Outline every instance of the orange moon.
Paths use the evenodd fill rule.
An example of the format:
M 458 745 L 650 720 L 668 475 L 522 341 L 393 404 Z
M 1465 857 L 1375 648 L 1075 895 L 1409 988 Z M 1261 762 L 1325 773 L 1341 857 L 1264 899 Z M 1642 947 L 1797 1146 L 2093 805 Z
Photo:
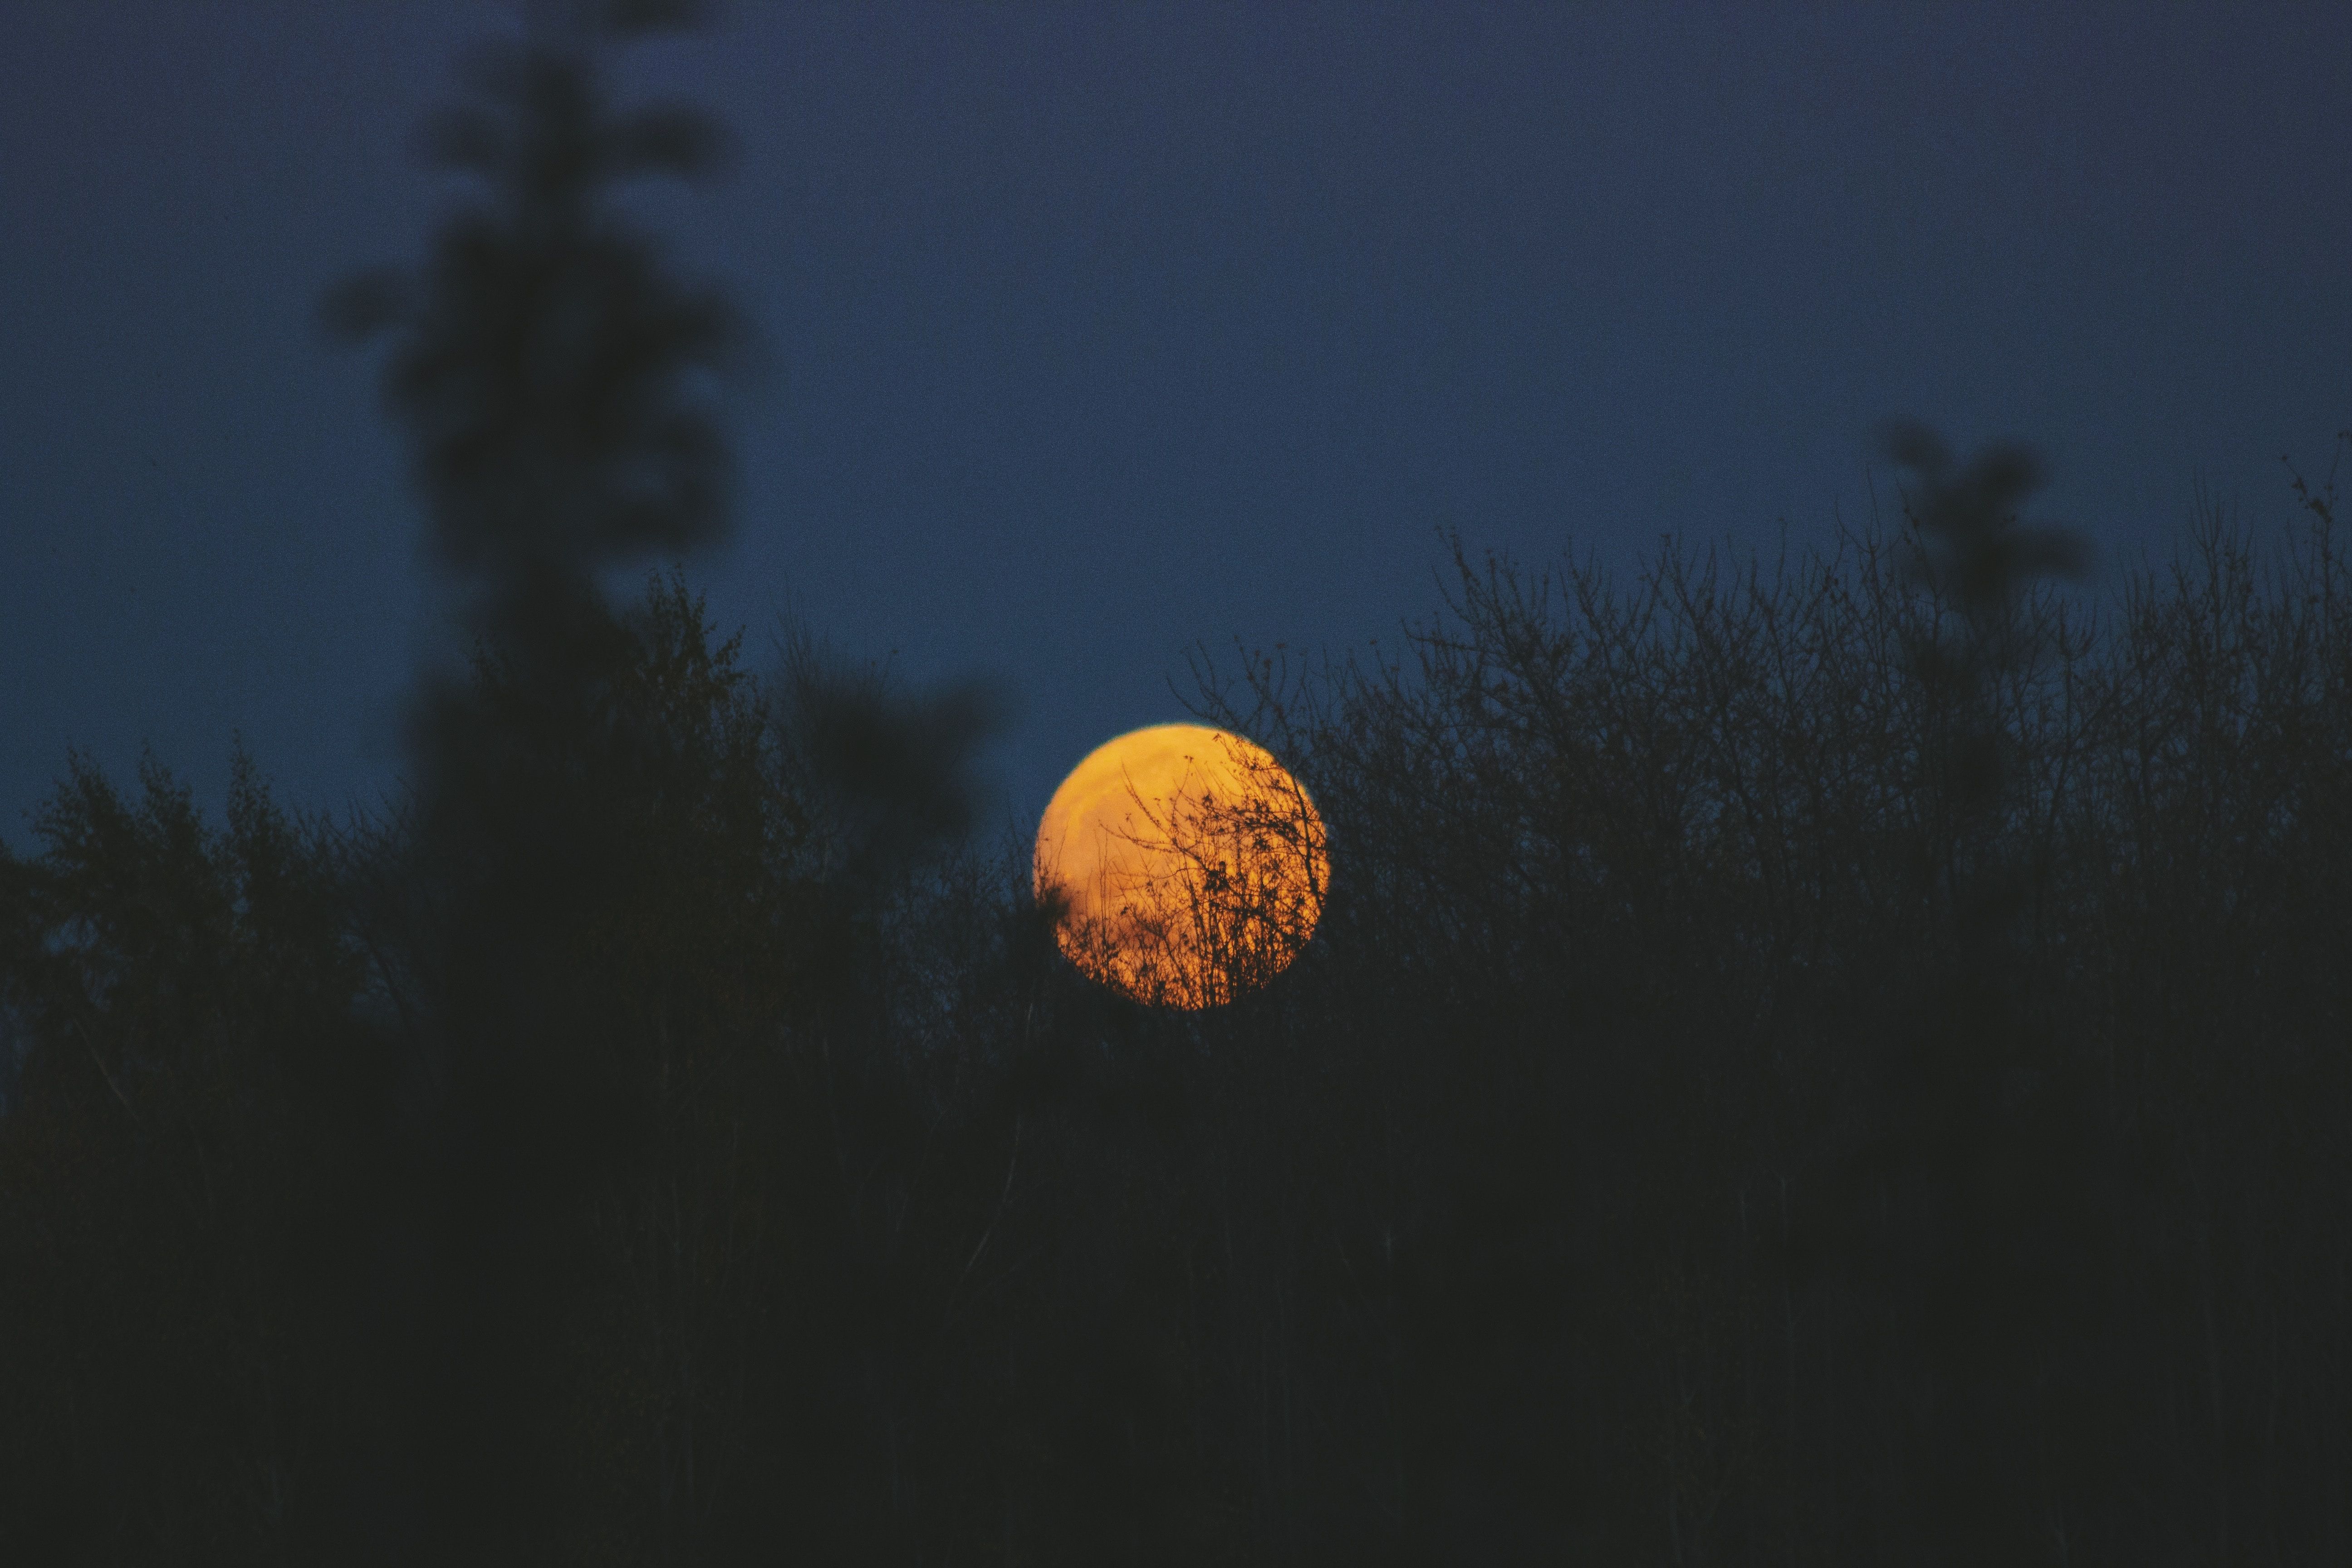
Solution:
M 1064 955 L 1088 976 L 1139 1003 L 1187 1009 L 1213 1007 L 1264 985 L 1286 968 L 1312 935 L 1322 911 L 1329 868 L 1324 826 L 1304 787 L 1265 749 L 1238 735 L 1202 724 L 1155 725 L 1117 737 L 1090 752 L 1056 789 L 1039 826 L 1034 870 L 1036 896 L 1057 910 L 1056 937 Z

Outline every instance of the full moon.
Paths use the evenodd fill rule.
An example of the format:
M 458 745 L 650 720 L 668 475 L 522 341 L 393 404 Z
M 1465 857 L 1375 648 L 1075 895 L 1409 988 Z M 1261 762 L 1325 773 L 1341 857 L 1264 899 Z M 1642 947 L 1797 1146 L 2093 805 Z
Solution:
M 1329 868 L 1323 824 L 1304 787 L 1265 749 L 1238 735 L 1200 724 L 1162 724 L 1120 735 L 1089 752 L 1055 791 L 1039 826 L 1034 874 L 1038 899 L 1057 910 L 1056 938 L 1065 955 L 1091 978 L 1144 1005 L 1197 1009 L 1218 1005 L 1263 985 L 1286 968 L 1312 935 L 1322 910 Z

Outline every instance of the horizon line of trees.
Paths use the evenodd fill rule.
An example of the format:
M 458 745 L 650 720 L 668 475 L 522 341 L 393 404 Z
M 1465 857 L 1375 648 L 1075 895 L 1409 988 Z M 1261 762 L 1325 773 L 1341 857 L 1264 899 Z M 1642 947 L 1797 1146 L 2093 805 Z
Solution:
M 1968 695 L 1925 674 L 1959 617 L 1902 564 L 1917 531 L 1764 570 L 1665 549 L 1631 593 L 1571 563 L 1555 577 L 1461 553 L 1454 606 L 1384 662 L 1201 670 L 1200 714 L 1261 738 L 1314 793 L 1332 845 L 1329 904 L 1308 950 L 1265 991 L 1199 1014 L 1126 1005 L 1059 959 L 1021 846 L 954 849 L 876 869 L 827 796 L 787 686 L 743 672 L 681 579 L 656 580 L 603 697 L 625 749 L 568 784 L 576 879 L 529 907 L 530 973 L 499 963 L 509 1077 L 463 1097 L 467 996 L 446 979 L 450 889 L 420 868 L 414 817 L 341 828 L 285 813 L 244 761 L 219 827 L 159 768 L 129 795 L 78 763 L 39 821 L 40 854 L 0 862 L 7 1101 L 0 1121 L 0 1467 L 10 1514 L 99 1561 L 361 1560 L 728 1561 L 793 1548 L 827 1560 L 1599 1561 L 2324 1563 L 2352 1539 L 2346 941 L 2352 598 L 2323 495 L 2299 552 L 2272 570 L 2210 513 L 2171 572 L 2129 579 L 2100 622 L 2050 590 L 2016 597 L 1998 637 L 2024 655 Z M 1999 742 L 1997 799 L 1972 772 L 1971 700 Z M 486 662 L 477 700 L 514 695 Z

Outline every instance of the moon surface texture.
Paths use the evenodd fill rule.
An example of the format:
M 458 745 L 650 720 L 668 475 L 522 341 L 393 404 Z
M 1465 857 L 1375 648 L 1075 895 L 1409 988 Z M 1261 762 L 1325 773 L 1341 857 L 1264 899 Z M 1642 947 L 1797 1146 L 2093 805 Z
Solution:
M 1154 725 L 1117 737 L 1090 752 L 1057 788 L 1040 823 L 1034 882 L 1040 901 L 1058 910 L 1056 937 L 1064 955 L 1089 977 L 1145 1005 L 1195 1009 L 1222 1005 L 1268 983 L 1286 968 L 1312 936 L 1323 909 L 1329 867 L 1323 823 L 1303 786 L 1265 749 L 1240 736 L 1202 724 Z

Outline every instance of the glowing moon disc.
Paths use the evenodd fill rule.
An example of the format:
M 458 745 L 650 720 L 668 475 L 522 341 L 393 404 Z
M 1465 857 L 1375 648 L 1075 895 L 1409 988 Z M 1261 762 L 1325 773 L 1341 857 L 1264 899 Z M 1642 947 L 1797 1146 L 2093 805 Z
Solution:
M 1269 982 L 1290 963 L 1312 935 L 1322 910 L 1329 868 L 1323 824 L 1306 791 L 1267 751 L 1237 735 L 1199 724 L 1164 724 L 1120 735 L 1089 753 L 1058 787 L 1039 825 L 1034 880 L 1039 899 L 1062 900 L 1056 935 L 1063 952 L 1087 975 L 1142 1003 L 1195 1009 L 1222 1004 Z

